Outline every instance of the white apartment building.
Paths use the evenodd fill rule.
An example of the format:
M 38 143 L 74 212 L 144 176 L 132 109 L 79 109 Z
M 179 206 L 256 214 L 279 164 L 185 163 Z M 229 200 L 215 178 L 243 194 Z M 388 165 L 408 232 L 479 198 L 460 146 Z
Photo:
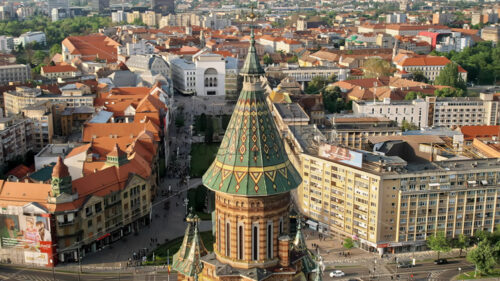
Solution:
M 169 61 L 172 73 L 172 77 L 174 89 L 182 94 L 187 95 L 194 95 L 196 92 L 196 65 L 192 62 L 183 59 L 177 58 Z
M 436 45 L 435 50 L 439 52 L 447 52 L 454 51 L 459 52 L 463 51 L 464 48 L 472 46 L 473 44 L 471 37 L 467 36 L 461 36 L 461 33 L 457 32 L 452 32 L 451 36 L 444 37 L 442 41 L 438 42 Z
M 429 97 L 425 99 L 418 99 L 411 101 L 393 101 L 389 99 L 385 99 L 381 102 L 375 101 L 353 101 L 353 108 L 354 113 L 364 114 L 376 116 L 383 116 L 397 122 L 400 126 L 404 120 L 422 128 L 435 126 L 452 127 L 476 125 L 494 125 L 498 124 L 499 116 L 498 101 L 493 101 L 493 94 L 481 94 L 479 98 L 469 97 L 443 98 Z
M 154 54 L 154 45 L 143 39 L 139 40 L 134 39 L 132 43 L 127 43 L 123 46 L 118 46 L 118 55 L 126 56 L 141 55 Z
M 429 126 L 440 126 L 451 127 L 477 125 L 497 125 L 498 123 L 499 114 L 498 101 L 493 101 L 493 94 L 480 94 L 480 97 L 446 98 L 426 97 L 426 101 L 429 106 Z
M 407 19 L 407 15 L 404 13 L 392 13 L 394 14 L 390 14 L 386 15 L 386 23 L 390 23 L 388 24 L 395 23 L 406 23 Z
M 30 69 L 29 65 L 20 64 L 16 64 L 14 65 L 8 65 L 0 66 L 0 84 L 7 84 L 10 82 L 24 82 L 30 79 L 31 79 L 31 69 Z
M 115 11 L 117 12 L 112 12 L 111 17 L 112 17 L 112 21 L 113 23 L 117 23 L 126 22 L 127 20 L 127 15 L 128 13 L 124 11 Z
M 4 164 L 8 161 L 18 156 L 22 156 L 27 152 L 32 149 L 33 142 L 32 135 L 32 131 L 33 121 L 28 118 L 20 118 L 15 116 L 11 117 L 0 118 L 0 165 Z
M 423 99 L 417 99 L 410 101 L 403 100 L 399 101 L 393 101 L 389 98 L 385 98 L 382 102 L 376 101 L 353 101 L 353 112 L 356 114 L 362 114 L 385 117 L 397 122 L 401 126 L 404 120 L 417 126 L 423 128 L 428 126 L 428 103 Z
M 323 66 L 309 67 L 299 67 L 289 66 L 286 68 L 270 68 L 267 70 L 276 71 L 280 71 L 285 75 L 289 77 L 293 77 L 297 82 L 301 83 L 306 82 L 310 82 L 314 77 L 319 76 L 326 78 L 330 77 L 332 75 L 336 75 L 338 81 L 342 81 L 347 79 L 347 75 L 350 70 L 346 68 L 334 67 Z
M 14 46 L 14 42 L 13 37 L 7 36 L 0 36 L 0 52 L 6 53 L 10 53 L 13 50 Z
M 27 45 L 28 44 L 36 42 L 40 44 L 45 45 L 46 43 L 46 37 L 44 33 L 40 31 L 31 32 L 31 31 L 20 35 L 18 38 L 14 38 L 14 42 L 15 46 L 17 46 L 22 45 L 23 47 Z

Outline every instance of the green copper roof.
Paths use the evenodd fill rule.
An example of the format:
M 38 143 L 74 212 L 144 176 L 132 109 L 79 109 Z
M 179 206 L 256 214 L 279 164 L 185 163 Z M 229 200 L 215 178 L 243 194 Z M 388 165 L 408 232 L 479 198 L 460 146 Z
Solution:
M 258 58 L 255 46 L 254 32 L 252 27 L 251 33 L 250 48 L 249 46 L 248 54 L 244 63 L 243 67 L 240 72 L 242 74 L 249 74 L 260 75 L 266 73 L 260 64 L 259 58 Z
M 200 237 L 198 229 L 198 222 L 199 220 L 197 216 L 193 217 L 191 214 L 187 218 L 188 224 L 182 244 L 179 250 L 173 257 L 173 263 L 172 268 L 186 276 L 194 276 L 202 271 L 203 265 L 200 260 L 202 256 L 206 255 L 208 253 Z
M 262 71 L 260 65 L 252 42 L 244 69 L 244 85 L 227 128 L 216 158 L 204 175 L 202 181 L 205 186 L 215 191 L 245 196 L 264 196 L 287 192 L 297 187 L 300 183 L 301 179 L 298 173 L 291 163 L 284 148 L 283 143 L 269 108 L 259 78 Z
M 219 149 L 216 158 L 204 175 L 202 181 L 205 186 L 216 191 L 245 196 L 264 196 L 287 192 L 297 187 L 300 183 L 301 179 L 298 173 L 291 163 L 284 148 L 283 143 L 267 103 L 264 91 L 261 86 L 260 75 L 264 73 L 257 56 L 255 49 L 255 43 L 252 30 L 252 39 L 245 65 L 241 73 L 244 77 L 243 87 Z

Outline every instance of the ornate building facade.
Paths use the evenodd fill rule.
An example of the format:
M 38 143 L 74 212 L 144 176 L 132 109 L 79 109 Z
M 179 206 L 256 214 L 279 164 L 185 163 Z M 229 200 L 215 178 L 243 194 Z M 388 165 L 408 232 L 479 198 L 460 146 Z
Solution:
M 240 73 L 243 77 L 243 87 L 216 158 L 203 177 L 203 184 L 215 193 L 215 213 L 214 220 L 215 234 L 214 253 L 207 253 L 198 234 L 196 218 L 188 217 L 189 224 L 182 247 L 174 257 L 173 268 L 178 271 L 179 280 L 289 280 L 312 280 L 315 264 L 313 255 L 307 249 L 299 226 L 294 241 L 290 237 L 289 213 L 291 202 L 290 191 L 296 188 L 301 182 L 300 176 L 289 160 L 266 100 L 264 90 L 261 86 L 261 77 L 264 73 L 256 53 L 253 29 L 247 58 Z

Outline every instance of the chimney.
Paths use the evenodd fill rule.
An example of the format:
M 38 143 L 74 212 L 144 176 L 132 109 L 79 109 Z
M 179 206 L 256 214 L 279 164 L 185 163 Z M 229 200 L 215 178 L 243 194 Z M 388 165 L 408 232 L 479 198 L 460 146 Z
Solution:
M 287 235 L 283 235 L 279 237 L 279 243 L 278 247 L 279 251 L 278 255 L 280 263 L 280 266 L 284 267 L 288 267 L 290 263 L 289 258 L 289 253 L 290 237 Z

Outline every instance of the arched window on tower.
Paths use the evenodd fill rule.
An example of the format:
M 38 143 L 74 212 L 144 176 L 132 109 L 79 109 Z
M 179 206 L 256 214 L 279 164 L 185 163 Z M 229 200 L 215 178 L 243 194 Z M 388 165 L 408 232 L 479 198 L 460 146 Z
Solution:
M 218 251 L 220 254 L 221 248 L 221 220 L 219 217 L 218 221 L 217 230 L 217 235 L 218 233 L 217 237 Z
M 254 225 L 252 231 L 252 259 L 255 261 L 259 260 L 258 259 L 258 245 L 259 241 L 258 232 L 258 226 L 256 225 Z
M 283 234 L 283 218 L 280 218 L 279 225 L 279 233 L 280 235 Z
M 230 232 L 230 224 L 228 221 L 226 224 L 226 235 L 225 239 L 226 247 L 226 256 L 230 257 L 230 239 L 231 241 Z
M 273 240 L 273 236 L 272 229 L 273 231 L 272 223 L 268 223 L 267 228 L 267 258 L 270 259 L 271 259 L 273 254 L 272 252 Z
M 238 228 L 238 259 L 243 260 L 243 249 L 244 245 L 243 238 L 244 240 L 243 231 L 243 227 L 241 224 Z

